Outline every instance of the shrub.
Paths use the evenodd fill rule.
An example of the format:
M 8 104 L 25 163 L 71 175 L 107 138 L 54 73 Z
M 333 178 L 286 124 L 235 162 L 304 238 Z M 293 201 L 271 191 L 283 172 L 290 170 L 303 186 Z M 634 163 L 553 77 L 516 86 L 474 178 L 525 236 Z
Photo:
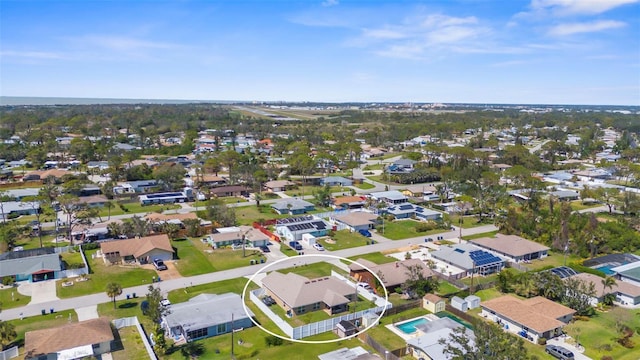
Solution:
M 2 285 L 9 286 L 14 284 L 14 280 L 13 277 L 9 276 L 6 276 L 2 278 Z
M 625 337 L 618 339 L 617 342 L 624 347 L 630 349 L 634 348 L 635 344 L 629 337 Z
M 267 346 L 267 347 L 276 346 L 282 345 L 284 341 L 282 338 L 272 335 L 265 337 L 265 342 Z
M 546 345 L 547 341 L 547 339 L 543 337 L 538 338 L 538 341 L 537 341 L 539 345 Z

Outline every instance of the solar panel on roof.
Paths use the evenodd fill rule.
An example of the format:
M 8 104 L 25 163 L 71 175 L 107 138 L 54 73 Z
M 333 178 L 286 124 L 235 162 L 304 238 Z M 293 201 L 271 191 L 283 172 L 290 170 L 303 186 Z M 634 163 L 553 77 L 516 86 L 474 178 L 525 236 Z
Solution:
M 402 210 L 406 210 L 413 209 L 413 206 L 411 205 L 400 205 L 399 209 Z

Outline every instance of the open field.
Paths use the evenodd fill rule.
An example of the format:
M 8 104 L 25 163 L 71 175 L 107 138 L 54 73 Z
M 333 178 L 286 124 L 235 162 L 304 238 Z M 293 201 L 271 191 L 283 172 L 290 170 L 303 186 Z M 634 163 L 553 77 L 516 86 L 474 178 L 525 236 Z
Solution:
M 324 246 L 328 250 L 332 251 L 362 246 L 366 245 L 371 241 L 365 237 L 358 233 L 352 232 L 348 230 L 342 230 L 340 231 L 336 231 L 331 238 L 335 243 L 331 243 L 327 242 L 327 238 L 321 238 L 318 242 Z
M 392 240 L 397 240 L 440 233 L 447 230 L 440 229 L 436 229 L 420 232 L 415 229 L 419 222 L 411 220 L 396 220 L 394 221 L 385 221 L 383 226 L 377 226 L 376 228 L 379 234 Z
M 187 238 L 172 241 L 172 245 L 176 249 L 178 258 L 175 262 L 176 267 L 182 276 L 191 276 L 234 268 L 249 265 L 251 260 L 258 262 L 265 259 L 261 251 L 254 249 L 246 249 L 243 257 L 243 250 L 221 249 L 214 250 L 198 238 Z

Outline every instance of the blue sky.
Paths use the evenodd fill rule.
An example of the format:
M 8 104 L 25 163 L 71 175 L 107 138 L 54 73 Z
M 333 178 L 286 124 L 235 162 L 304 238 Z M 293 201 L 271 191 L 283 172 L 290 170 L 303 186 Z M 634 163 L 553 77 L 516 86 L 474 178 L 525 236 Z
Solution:
M 506 0 L 368 1 L 361 0 L 277 1 L 22 1 L 0 0 L 0 96 L 27 96 L 221 100 L 309 101 L 527 103 L 640 105 L 640 0 Z

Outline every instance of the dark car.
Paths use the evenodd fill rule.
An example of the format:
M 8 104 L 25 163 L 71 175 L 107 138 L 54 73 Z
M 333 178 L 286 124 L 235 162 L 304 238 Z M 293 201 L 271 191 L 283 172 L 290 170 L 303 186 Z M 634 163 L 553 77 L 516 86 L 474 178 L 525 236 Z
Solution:
M 563 347 L 554 345 L 546 345 L 545 350 L 547 353 L 559 359 L 566 360 L 570 360 L 574 359 L 574 354 L 569 350 Z
M 269 250 L 268 246 L 264 245 L 262 246 L 260 246 L 260 250 L 264 253 L 266 253 L 270 252 L 270 248 Z
M 273 299 L 272 297 L 267 295 L 262 298 L 262 301 L 265 305 L 270 306 L 275 304 L 276 303 Z
M 160 271 L 165 270 L 167 270 L 167 266 L 166 265 L 163 261 L 164 260 L 159 259 L 155 259 L 154 258 L 153 263 L 156 269 Z
M 366 237 L 371 237 L 372 235 L 370 231 L 365 229 L 362 229 L 358 231 L 360 234 Z

